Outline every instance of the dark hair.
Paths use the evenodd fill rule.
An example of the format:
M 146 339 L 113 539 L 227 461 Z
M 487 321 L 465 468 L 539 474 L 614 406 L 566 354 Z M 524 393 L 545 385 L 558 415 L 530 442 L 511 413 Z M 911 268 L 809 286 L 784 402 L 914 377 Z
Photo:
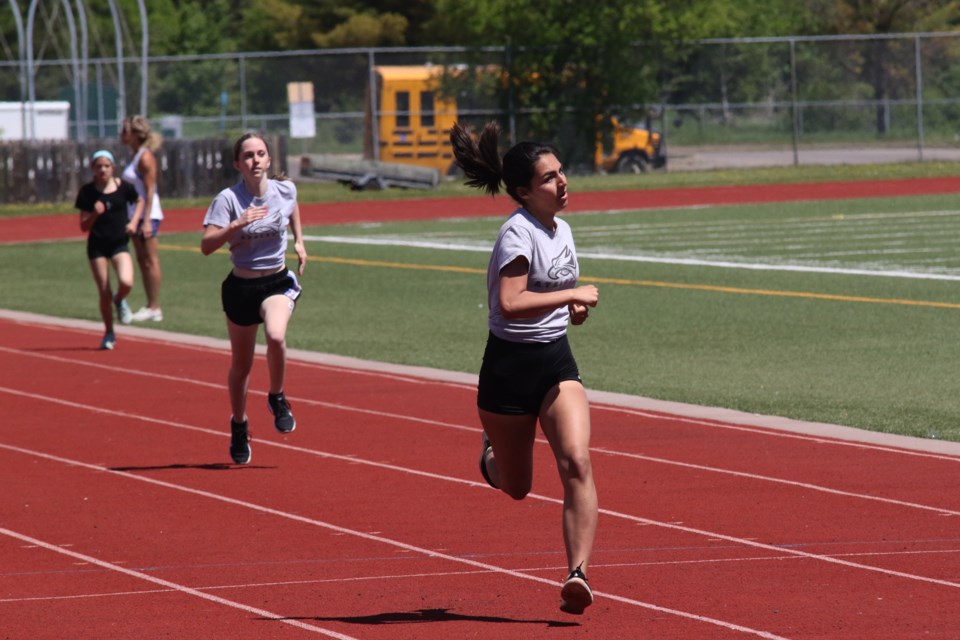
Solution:
M 235 162 L 239 161 L 241 150 L 243 143 L 250 139 L 257 139 L 263 142 L 267 152 L 267 155 L 272 157 L 269 144 L 262 134 L 255 132 L 247 132 L 240 137 L 235 143 L 233 147 L 233 158 Z M 288 176 L 282 173 L 277 173 L 269 177 L 275 180 L 289 180 Z
M 465 184 L 472 187 L 479 188 L 492 195 L 499 193 L 502 182 L 508 195 L 520 204 L 524 204 L 517 194 L 517 188 L 528 187 L 533 179 L 535 166 L 540 157 L 547 154 L 557 155 L 556 149 L 549 145 L 536 142 L 521 142 L 513 146 L 501 159 L 498 150 L 500 127 L 495 121 L 486 124 L 476 141 L 458 122 L 453 125 L 450 136 L 456 162 L 467 178 Z

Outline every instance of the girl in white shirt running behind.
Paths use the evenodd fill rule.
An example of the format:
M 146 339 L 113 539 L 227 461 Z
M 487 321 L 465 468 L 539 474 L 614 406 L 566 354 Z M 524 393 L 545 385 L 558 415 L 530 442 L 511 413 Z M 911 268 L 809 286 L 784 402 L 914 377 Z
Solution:
M 580 615 L 594 600 L 586 575 L 598 518 L 598 506 L 589 453 L 590 419 L 587 397 L 566 335 L 567 323 L 582 324 L 598 301 L 598 290 L 594 285 L 577 286 L 579 269 L 570 227 L 556 215 L 568 205 L 567 180 L 554 148 L 540 143 L 520 142 L 500 158 L 498 149 L 499 127 L 493 122 L 484 127 L 477 142 L 457 124 L 452 129 L 451 138 L 457 163 L 468 179 L 466 184 L 496 195 L 502 185 L 519 206 L 501 227 L 488 267 L 488 338 L 479 378 L 477 405 L 483 430 L 480 470 L 487 483 L 519 501 L 532 490 L 533 448 L 538 421 L 555 457 L 564 494 L 562 525 L 569 571 L 561 589 L 561 611 Z
M 236 464 L 248 464 L 251 457 L 246 402 L 249 378 L 253 363 L 259 323 L 265 326 L 269 378 L 268 408 L 273 415 L 275 428 L 281 433 L 292 433 L 296 424 L 284 392 L 286 353 L 285 333 L 301 290 L 298 279 L 303 273 L 307 258 L 303 240 L 296 186 L 283 176 L 268 178 L 271 159 L 266 142 L 259 134 L 247 133 L 234 144 L 234 165 L 243 178 L 239 183 L 220 192 L 212 202 L 204 219 L 204 231 L 201 241 L 201 252 L 207 256 L 229 242 L 233 268 L 221 286 L 221 297 L 230 339 L 232 355 L 228 384 L 232 414 L 230 455 Z M 292 232 L 299 264 L 297 274 L 286 268 L 287 228 Z

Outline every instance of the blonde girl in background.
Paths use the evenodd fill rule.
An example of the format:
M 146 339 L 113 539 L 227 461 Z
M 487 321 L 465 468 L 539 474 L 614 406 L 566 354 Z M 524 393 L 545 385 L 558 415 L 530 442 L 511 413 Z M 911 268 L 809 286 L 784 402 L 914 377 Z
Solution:
M 124 118 L 120 135 L 121 141 L 129 147 L 134 155 L 122 172 L 123 180 L 132 184 L 146 204 L 146 210 L 137 233 L 132 236 L 147 300 L 146 305 L 133 314 L 132 320 L 137 322 L 148 321 L 162 322 L 163 317 L 159 297 L 162 280 L 162 273 L 159 260 L 157 236 L 163 216 L 158 190 L 159 169 L 155 152 L 160 148 L 161 136 L 152 131 L 148 120 L 142 114 Z M 132 207 L 128 213 L 132 218 L 133 212 Z

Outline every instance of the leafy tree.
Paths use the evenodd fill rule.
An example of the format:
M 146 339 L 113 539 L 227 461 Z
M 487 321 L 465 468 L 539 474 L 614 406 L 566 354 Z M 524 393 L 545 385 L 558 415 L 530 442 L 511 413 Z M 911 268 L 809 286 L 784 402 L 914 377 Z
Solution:
M 436 42 L 466 46 L 508 45 L 508 56 L 500 63 L 508 78 L 499 88 L 501 107 L 528 114 L 518 128 L 518 136 L 556 141 L 567 164 L 583 162 L 591 155 L 598 127 L 597 115 L 613 108 L 646 114 L 645 104 L 658 101 L 657 62 L 666 47 L 639 46 L 637 42 L 674 41 L 681 23 L 668 3 L 657 0 L 609 0 L 601 4 L 570 0 L 437 0 L 437 14 L 426 30 Z
M 805 5 L 811 16 L 816 18 L 820 33 L 849 34 L 887 34 L 943 30 L 945 26 L 956 28 L 960 23 L 960 3 L 956 0 L 806 0 Z M 885 100 L 908 93 L 912 75 L 904 64 L 897 65 L 896 61 L 903 58 L 905 54 L 898 55 L 897 48 L 903 48 L 902 42 L 895 43 L 887 40 L 877 40 L 840 58 L 851 74 L 872 88 L 872 99 L 876 101 L 876 132 L 881 135 L 887 133 L 888 114 Z

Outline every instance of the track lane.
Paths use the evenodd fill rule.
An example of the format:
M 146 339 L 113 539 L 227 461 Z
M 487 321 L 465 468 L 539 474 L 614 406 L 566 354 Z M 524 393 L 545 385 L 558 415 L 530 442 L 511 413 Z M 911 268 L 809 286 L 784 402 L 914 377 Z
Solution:
M 402 487 L 394 491 L 385 491 L 386 495 L 367 498 L 371 503 L 367 512 L 359 515 L 350 513 L 351 508 L 356 511 L 356 496 L 349 492 L 345 495 L 337 496 L 324 495 L 325 506 L 342 510 L 354 523 L 358 523 L 358 530 L 363 530 L 363 526 L 372 527 L 383 524 L 385 515 L 407 514 L 407 519 L 402 518 L 396 523 L 391 522 L 391 526 L 396 526 L 398 534 L 415 529 L 419 526 L 423 529 L 425 523 L 419 521 L 418 515 L 422 515 L 424 496 L 429 500 L 442 506 L 447 517 L 438 522 L 436 530 L 417 531 L 418 535 L 423 535 L 422 541 L 428 549 L 441 544 L 448 544 L 447 537 L 456 537 L 458 533 L 462 534 L 464 523 L 485 514 L 499 524 L 509 524 L 516 527 L 529 527 L 530 511 L 534 511 L 533 518 L 540 512 L 551 518 L 557 518 L 557 508 L 548 504 L 544 507 L 529 504 L 516 508 L 503 510 L 504 504 L 496 499 L 501 497 L 475 484 L 463 484 L 461 489 L 449 486 L 437 487 L 435 479 L 422 478 L 422 486 L 419 479 L 413 486 Z M 423 464 L 418 467 L 414 464 L 416 457 L 429 462 L 428 467 L 433 467 L 435 461 L 440 467 L 433 471 L 442 475 L 449 473 L 448 466 L 459 467 L 458 476 L 464 476 L 462 458 L 473 460 L 474 438 L 476 432 L 470 432 L 470 422 L 461 418 L 460 422 L 465 424 L 451 426 L 427 426 L 426 436 L 423 433 L 424 427 L 430 423 L 426 416 L 419 417 L 419 421 L 398 420 L 389 416 L 378 416 L 374 419 L 369 418 L 355 422 L 347 422 L 347 418 L 335 414 L 341 413 L 348 415 L 355 412 L 332 409 L 324 401 L 315 418 L 322 423 L 324 419 L 330 424 L 352 424 L 355 429 L 372 430 L 352 445 L 353 452 L 347 450 L 338 455 L 355 455 L 358 450 L 366 457 L 375 458 L 382 464 L 405 464 L 411 468 L 423 468 Z M 196 446 L 202 441 L 217 442 L 217 455 L 222 461 L 226 438 L 225 433 L 214 431 L 208 436 L 186 435 L 182 434 L 172 435 L 166 429 L 158 429 L 154 423 L 149 431 L 156 432 L 154 439 L 138 435 L 133 442 L 124 445 L 124 460 L 110 462 L 114 468 L 130 469 L 134 473 L 149 475 L 199 475 L 206 486 L 210 480 L 217 480 L 213 485 L 217 491 L 223 491 L 237 484 L 233 481 L 224 483 L 212 476 L 223 476 L 227 474 L 211 472 L 215 469 L 205 468 L 216 464 L 211 457 L 196 459 L 197 450 L 205 452 L 205 448 Z M 257 495 L 271 485 L 276 492 L 266 491 L 267 495 L 282 494 L 284 483 L 290 483 L 290 478 L 300 478 L 318 474 L 317 487 L 334 486 L 361 487 L 365 483 L 373 482 L 375 486 L 382 487 L 398 483 L 396 471 L 371 473 L 368 466 L 357 462 L 338 461 L 328 472 L 319 471 L 314 460 L 298 462 L 306 456 L 298 448 L 292 457 L 277 457 L 275 463 L 282 460 L 282 464 L 273 465 L 267 464 L 251 473 L 246 469 L 241 470 L 244 481 L 249 477 L 251 482 L 245 488 Z M 179 358 L 170 353 L 173 349 L 167 348 L 169 362 L 162 358 L 156 359 L 162 363 L 161 369 L 166 366 L 174 368 L 169 380 L 154 380 L 150 383 L 159 397 L 174 400 L 158 404 L 157 408 L 160 413 L 177 414 L 177 406 L 191 408 L 196 414 L 196 406 L 206 407 L 210 404 L 210 391 L 206 385 L 197 385 L 183 375 L 183 364 L 177 364 L 177 360 L 187 360 L 194 363 L 189 367 L 191 375 L 196 376 L 200 368 L 194 360 L 185 357 L 181 351 Z M 54 355 L 51 351 L 29 351 L 37 347 L 30 346 L 28 339 L 25 344 L 17 345 L 26 354 L 33 354 L 30 367 L 37 373 L 36 379 L 43 381 L 47 376 L 36 363 L 40 361 L 55 363 L 58 368 L 66 363 L 61 360 L 79 357 L 81 367 L 87 363 L 102 365 L 102 354 L 96 353 L 65 351 L 70 348 L 67 344 L 59 345 L 69 356 L 55 355 L 59 360 L 50 360 L 49 357 Z M 296 445 L 301 448 L 311 448 L 318 444 L 320 449 L 334 449 L 329 440 L 335 432 L 337 441 L 349 446 L 350 438 L 349 429 L 325 429 L 317 431 L 318 443 L 311 442 L 312 435 L 306 437 L 307 442 Z M 612 540 L 624 540 L 632 542 L 637 541 L 636 523 L 622 523 L 607 520 L 606 516 L 601 525 L 601 532 L 609 532 Z M 67 373 L 62 379 L 73 381 L 57 391 L 73 397 L 72 401 L 81 399 L 90 392 L 87 387 L 91 382 L 92 377 Z M 542 538 L 537 531 L 529 532 L 531 548 L 549 549 L 555 558 L 560 557 L 556 550 L 559 542 L 555 540 L 556 532 L 551 525 Z M 624 485 L 629 487 L 629 482 L 612 481 L 607 483 L 609 498 L 604 492 L 601 503 L 603 506 L 618 505 L 621 501 L 629 507 L 630 492 L 626 491 L 623 496 L 617 493 L 617 488 Z M 642 527 L 643 542 L 663 542 L 665 547 L 670 543 L 676 544 L 686 538 L 673 531 L 659 534 L 652 534 L 653 527 Z M 605 568 L 600 561 L 601 555 L 610 555 L 604 545 L 603 550 L 599 549 L 595 563 L 597 567 L 594 580 L 599 584 L 616 584 L 620 581 L 611 582 L 613 568 Z M 254 462 L 264 462 L 262 458 L 258 458 L 258 451 L 263 450 L 268 457 L 278 456 L 278 451 L 272 450 L 281 444 L 282 438 L 265 436 L 266 440 L 261 444 L 255 444 Z M 112 388 L 119 388 L 117 382 L 134 376 L 123 375 L 122 367 L 117 367 L 118 371 L 109 374 L 112 378 L 100 367 L 94 375 L 98 385 L 111 385 L 111 380 L 115 380 Z M 652 491 L 649 496 L 650 502 L 646 503 L 633 496 L 632 509 L 639 507 L 643 510 L 650 508 L 659 508 L 662 503 L 671 501 L 673 496 L 658 495 L 658 491 Z M 548 461 L 539 454 L 544 462 L 537 461 L 543 475 L 538 476 L 538 486 L 552 490 L 556 484 Z M 497 536 L 496 526 L 493 531 L 485 531 L 486 535 L 471 539 L 467 542 L 474 543 L 495 558 L 499 545 L 491 544 L 489 536 Z M 384 385 L 384 378 L 368 375 L 363 376 L 366 382 L 357 382 L 356 385 L 364 390 L 358 396 L 375 397 L 374 389 L 378 385 Z M 499 550 L 506 558 L 510 558 L 514 561 L 524 560 L 513 566 L 549 567 L 551 563 L 531 563 L 538 558 L 535 553 L 528 558 L 517 558 L 515 554 Z M 121 422 L 127 426 L 114 426 L 109 429 L 114 434 L 110 441 L 119 444 L 122 439 L 115 434 L 132 435 L 130 417 L 122 417 Z M 416 449 L 427 446 L 436 441 L 436 449 L 425 449 L 422 455 L 418 455 L 411 458 L 408 451 L 411 447 L 397 447 L 393 443 L 395 439 L 406 443 L 415 445 Z M 556 598 L 555 590 L 551 588 L 544 589 L 534 588 L 535 593 L 543 592 L 548 611 L 552 611 L 553 605 L 548 603 Z M 188 459 L 183 468 L 177 467 L 178 461 L 167 465 L 157 463 L 158 452 L 164 452 L 171 460 Z M 408 387 L 427 387 L 427 397 L 434 397 L 437 392 L 435 386 L 420 384 L 399 384 L 410 394 Z M 723 577 L 717 576 L 702 584 L 730 584 L 731 574 L 727 573 Z M 637 569 L 633 568 L 625 570 L 628 575 L 624 576 L 624 584 L 637 583 Z M 694 488 L 709 489 L 713 481 L 698 479 L 693 484 Z M 223 364 L 212 355 L 205 352 L 202 362 L 213 360 L 213 370 Z M 62 443 L 65 448 L 84 451 L 82 442 L 70 442 Z M 264 487 L 263 476 L 266 474 L 285 476 L 285 480 L 272 480 Z M 644 470 L 632 477 L 655 477 L 659 472 L 655 468 L 648 471 Z M 458 389 L 453 386 L 459 402 L 462 397 L 470 397 L 469 389 Z M 618 617 L 617 609 L 606 598 L 597 603 L 605 602 L 615 610 L 606 612 L 608 617 Z M 351 377 L 341 371 L 332 376 L 328 369 L 327 377 L 344 379 Z M 637 420 L 633 420 L 622 428 L 627 432 L 638 427 Z M 354 385 L 341 381 L 342 393 L 346 395 Z M 299 501 L 293 499 L 288 506 L 292 510 L 303 508 Z M 315 410 L 310 402 L 305 402 L 303 410 L 309 415 Z M 388 443 L 384 451 L 369 444 L 384 442 Z M 218 376 L 211 371 L 209 385 L 216 385 L 222 391 L 218 383 L 212 382 Z M 689 509 L 693 512 L 702 511 L 702 506 L 695 503 Z M 299 430 L 294 435 L 295 439 L 312 432 Z M 24 366 L 4 366 L 4 372 L 18 368 L 22 370 Z M 100 420 L 90 420 L 91 427 L 104 423 Z M 609 467 L 612 473 L 615 469 L 620 469 L 620 462 Z M 625 472 L 629 478 L 631 470 L 629 465 L 624 465 Z M 122 395 L 122 402 L 138 403 Z M 297 376 L 307 378 L 308 375 L 298 369 Z M 685 474 L 679 474 L 676 482 L 682 482 Z M 458 549 L 460 553 L 467 554 L 471 549 Z M 692 541 L 685 546 L 692 550 L 695 546 Z M 338 400 L 342 403 L 350 398 L 340 396 Z M 320 389 L 326 388 L 321 384 L 310 383 Z M 670 566 L 671 560 L 664 558 L 665 566 Z M 281 468 L 290 470 L 290 474 L 280 472 Z M 479 499 L 474 496 L 481 491 L 485 491 Z M 202 387 L 202 391 L 191 390 L 192 387 Z M 91 455 L 95 455 L 98 447 L 93 447 Z M 492 580 L 496 584 L 502 585 L 502 580 Z M 99 450 L 103 452 L 102 443 L 95 443 L 100 446 Z M 620 427 L 610 429 L 618 433 Z M 400 426 L 401 421 L 407 423 L 407 426 Z M 410 407 L 404 407 L 404 411 L 411 411 Z M 50 440 L 50 434 L 46 434 L 45 438 Z M 221 429 L 216 424 L 212 429 Z M 458 506 L 462 503 L 466 503 L 466 507 Z M 54 414 L 62 411 L 62 406 Z M 562 567 L 562 557 L 558 562 Z M 550 573 L 557 570 L 544 570 Z M 552 575 L 551 581 L 558 576 Z M 421 505 L 418 512 L 418 500 Z M 9 350 L 2 353 L 9 355 Z M 200 377 L 207 377 L 206 372 Z M 448 390 L 451 385 L 444 385 Z M 426 410 L 425 415 L 432 413 Z M 412 407 L 419 403 L 413 402 Z M 175 375 L 178 371 L 180 378 Z M 604 460 L 603 465 L 609 464 Z M 275 446 L 268 446 L 268 442 Z M 163 447 L 170 447 L 169 451 Z M 18 436 L 23 434 L 17 431 Z M 702 538 L 699 542 L 702 547 Z M 393 382 L 398 383 L 394 377 Z M 390 437 L 391 432 L 395 438 Z

